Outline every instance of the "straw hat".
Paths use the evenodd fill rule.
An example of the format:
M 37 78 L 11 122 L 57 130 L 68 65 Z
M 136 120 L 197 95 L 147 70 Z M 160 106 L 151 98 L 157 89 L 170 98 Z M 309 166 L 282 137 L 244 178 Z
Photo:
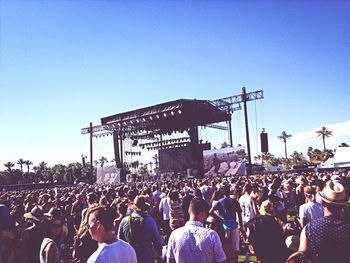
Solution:
M 348 198 L 346 196 L 345 190 L 343 185 L 337 182 L 333 181 L 328 181 L 322 192 L 319 193 L 319 194 L 323 201 L 330 204 L 339 205 L 344 205 L 348 202 Z
M 296 178 L 295 182 L 298 184 L 305 184 L 306 182 L 305 178 L 301 176 L 300 176 Z
M 43 214 L 50 220 L 59 220 L 63 221 L 63 217 L 62 212 L 61 210 L 55 207 L 53 207 L 48 211 L 50 212 Z
M 263 201 L 260 207 L 259 212 L 261 215 L 265 215 L 267 214 L 272 215 L 273 213 L 273 203 L 271 201 L 267 200 Z
M 30 219 L 38 222 L 42 221 L 45 217 L 43 212 L 41 208 L 37 205 L 33 207 L 30 212 L 23 214 L 24 218 Z
M 134 200 L 129 206 L 132 209 L 136 211 L 147 211 L 151 205 L 146 202 L 145 196 L 141 195 L 137 195 Z

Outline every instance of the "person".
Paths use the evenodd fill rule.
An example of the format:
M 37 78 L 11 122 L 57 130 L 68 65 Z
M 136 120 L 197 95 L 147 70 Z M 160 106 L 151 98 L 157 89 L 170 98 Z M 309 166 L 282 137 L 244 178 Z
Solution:
M 247 240 L 249 244 L 249 248 L 250 252 L 256 255 L 260 263 L 278 263 L 285 262 L 289 256 L 289 252 L 287 247 L 285 243 L 285 239 L 282 227 L 280 225 L 275 219 L 275 218 L 269 215 L 261 215 L 252 219 L 245 225 L 246 229 Z
M 74 237 L 73 250 L 73 258 L 77 260 L 80 263 L 85 263 L 87 260 L 91 255 L 97 249 L 98 245 L 96 241 L 92 239 L 92 238 L 89 232 L 88 225 L 88 220 L 90 212 L 91 209 L 98 206 L 97 202 L 89 207 L 83 214 L 83 216 L 81 224 L 78 230 L 78 231 Z
M 135 249 L 137 257 L 137 261 L 140 263 L 152 263 L 156 260 L 160 261 L 162 253 L 162 239 L 158 231 L 158 228 L 155 221 L 151 216 L 147 215 L 147 212 L 150 206 L 145 200 L 145 197 L 141 195 L 137 195 L 134 200 L 129 207 L 134 211 L 128 216 L 124 217 L 120 223 L 118 233 L 118 238 L 123 240 L 127 242 Z
M 23 214 L 24 217 L 31 225 L 24 230 L 20 242 L 20 246 L 23 258 L 24 261 L 30 263 L 35 263 L 38 261 L 38 257 L 42 241 L 44 238 L 44 226 L 46 217 L 45 217 L 43 212 L 41 208 L 37 205 L 35 205 L 30 212 Z
M 220 218 L 222 218 L 226 237 L 230 239 L 234 255 L 233 258 L 236 259 L 232 262 L 237 262 L 238 251 L 240 250 L 240 231 L 244 231 L 243 227 L 242 216 L 242 211 L 240 205 L 237 200 L 230 198 L 230 187 L 231 186 L 227 185 L 223 187 L 222 186 L 221 191 L 224 197 L 220 199 L 216 205 L 212 209 L 212 211 L 217 211 Z M 236 214 L 239 216 L 237 221 Z
M 251 184 L 247 183 L 244 187 L 243 190 L 243 194 L 239 199 L 239 203 L 241 207 L 242 212 L 242 216 L 243 224 L 245 224 L 251 219 L 255 217 L 257 213 L 256 212 L 254 208 L 254 204 L 253 204 L 251 196 L 252 188 Z
M 76 233 L 79 229 L 81 223 L 82 215 L 82 211 L 84 210 L 86 201 L 85 200 L 85 196 L 82 194 L 77 194 L 76 196 L 76 200 L 73 204 L 71 208 L 71 215 L 73 219 L 73 226 Z
M 117 239 L 116 235 L 113 229 L 113 223 L 114 217 L 112 209 L 100 205 L 89 210 L 88 227 L 91 237 L 99 243 L 98 249 L 88 258 L 87 263 L 137 263 L 137 260 L 135 251 L 130 244 L 127 243 L 122 240 Z
M 304 188 L 305 202 L 305 203 L 299 207 L 299 212 L 300 224 L 302 228 L 308 223 L 319 218 L 323 217 L 323 210 L 322 205 L 316 202 L 315 199 L 315 191 L 311 186 L 307 186 Z
M 220 166 L 220 159 L 218 158 L 216 153 L 214 153 L 213 162 L 214 171 L 215 175 L 218 175 L 218 173 Z
M 226 256 L 227 262 L 237 262 L 238 257 L 234 250 L 232 248 L 232 243 L 231 239 L 226 238 L 225 233 L 224 225 L 223 224 L 223 220 L 214 212 L 210 212 L 206 220 L 205 225 L 208 228 L 213 230 L 217 232 L 220 238 L 224 252 Z
M 210 229 L 205 228 L 204 224 L 208 215 L 209 209 L 209 205 L 201 198 L 194 197 L 191 201 L 189 208 L 190 219 L 184 226 L 177 229 L 172 232 L 168 241 L 167 258 L 167 263 L 182 262 L 199 262 L 203 263 L 222 262 L 226 262 L 226 256 L 223 250 L 221 241 L 218 233 Z
M 322 201 L 322 205 L 324 209 L 324 216 L 307 224 L 303 229 L 301 233 L 299 251 L 308 253 L 313 260 L 320 263 L 331 262 L 344 262 L 344 259 L 350 259 L 350 222 L 345 221 L 341 216 L 342 210 L 348 201 L 349 198 L 347 196 L 343 185 L 334 181 L 328 181 L 320 194 Z
M 164 197 L 162 198 L 161 199 L 159 203 L 159 209 L 161 216 L 161 224 L 163 232 L 163 234 L 167 237 L 169 236 L 171 231 L 170 228 L 170 210 L 168 196 L 168 191 L 165 187 L 162 192 L 164 193 Z
M 60 238 L 62 234 L 63 219 L 58 209 L 56 208 L 51 208 L 49 213 L 43 214 L 48 217 L 48 222 L 45 237 L 42 241 L 40 248 L 39 257 L 40 263 L 59 263 L 61 259 L 61 256 L 59 248 L 59 244 Z
M 184 222 L 184 214 L 182 208 L 182 201 L 180 198 L 178 191 L 177 191 L 174 190 L 169 193 L 168 201 L 169 207 L 170 223 L 170 229 L 173 230 L 179 227 L 183 226 Z

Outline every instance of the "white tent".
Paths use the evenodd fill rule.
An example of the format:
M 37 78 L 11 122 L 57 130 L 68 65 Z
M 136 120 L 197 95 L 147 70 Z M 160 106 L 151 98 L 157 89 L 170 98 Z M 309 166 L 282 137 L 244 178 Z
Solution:
M 321 164 L 318 168 L 335 168 L 350 167 L 350 147 L 338 147 L 335 152 L 334 157 L 329 159 Z
M 333 160 L 334 158 L 334 166 L 335 168 L 342 167 L 349 167 L 350 165 L 350 147 L 338 147 L 336 150 L 335 154 Z

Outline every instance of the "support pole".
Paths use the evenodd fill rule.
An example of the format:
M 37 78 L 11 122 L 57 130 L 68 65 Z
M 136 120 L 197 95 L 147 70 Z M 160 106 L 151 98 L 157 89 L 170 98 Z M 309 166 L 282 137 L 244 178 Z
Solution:
M 242 89 L 242 99 L 244 107 L 245 126 L 246 132 L 247 149 L 248 155 L 248 166 L 246 171 L 248 176 L 252 174 L 251 159 L 250 145 L 249 132 L 248 121 L 247 104 L 247 98 L 246 89 L 244 86 Z
M 229 132 L 230 146 L 233 147 L 233 143 L 232 132 L 232 122 L 233 121 L 229 120 Z
M 92 122 L 90 122 L 90 126 L 89 130 L 90 134 L 90 174 L 92 180 L 93 174 L 93 129 Z

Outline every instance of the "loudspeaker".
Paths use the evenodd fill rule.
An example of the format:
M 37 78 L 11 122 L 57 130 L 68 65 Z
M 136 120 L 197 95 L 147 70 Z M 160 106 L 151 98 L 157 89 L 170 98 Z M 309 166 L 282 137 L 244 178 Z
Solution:
M 138 142 L 138 140 L 136 139 L 134 140 L 133 141 L 132 145 L 133 147 L 137 146 Z
M 262 133 L 260 134 L 261 144 L 261 152 L 266 153 L 268 152 L 268 134 L 266 133 Z

